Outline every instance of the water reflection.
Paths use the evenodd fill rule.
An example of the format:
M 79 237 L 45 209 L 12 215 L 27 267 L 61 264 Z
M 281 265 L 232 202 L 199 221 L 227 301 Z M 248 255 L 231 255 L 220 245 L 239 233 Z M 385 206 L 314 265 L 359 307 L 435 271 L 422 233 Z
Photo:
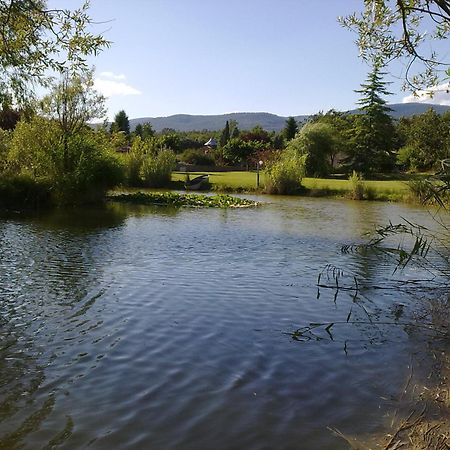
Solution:
M 408 356 L 408 337 L 401 327 L 385 331 L 384 338 L 362 321 L 392 299 L 384 292 L 364 303 L 345 292 L 336 299 L 332 290 L 316 295 L 317 275 L 327 263 L 343 267 L 378 284 L 392 273 L 392 266 L 362 255 L 343 255 L 338 251 L 343 242 L 359 239 L 373 224 L 412 213 L 418 222 L 425 216 L 421 210 L 389 205 L 299 199 L 267 198 L 267 205 L 253 210 L 197 210 L 111 204 L 100 210 L 58 211 L 35 217 L 9 217 L 0 219 L 1 362 L 0 367 L 0 448 L 49 448 L 59 445 L 63 448 L 196 448 L 298 448 L 345 448 L 339 439 L 327 432 L 327 425 L 358 433 L 381 428 L 381 415 L 390 405 L 379 398 L 395 395 L 402 386 Z M 335 322 L 332 341 L 322 326 L 323 339 L 309 343 L 292 341 L 286 332 L 315 321 Z M 361 323 L 355 328 L 344 324 L 351 308 Z M 396 301 L 408 302 L 398 291 Z

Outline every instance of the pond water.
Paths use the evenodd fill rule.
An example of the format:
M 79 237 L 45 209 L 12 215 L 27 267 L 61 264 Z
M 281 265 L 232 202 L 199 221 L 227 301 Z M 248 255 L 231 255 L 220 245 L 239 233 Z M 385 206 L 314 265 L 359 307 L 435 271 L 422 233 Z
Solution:
M 318 296 L 317 277 L 327 264 L 338 266 L 369 283 L 381 285 L 391 278 L 394 263 L 369 256 L 340 253 L 342 244 L 358 241 L 377 224 L 404 217 L 423 224 L 434 224 L 429 212 L 418 207 L 334 200 L 260 197 L 264 205 L 253 210 L 173 209 L 112 204 L 100 209 L 58 211 L 28 218 L 18 214 L 0 217 L 0 448 L 193 449 L 342 449 L 349 447 L 327 427 L 361 437 L 384 429 L 386 418 L 405 382 L 414 346 L 410 335 L 403 326 L 370 326 L 368 320 L 394 321 L 391 305 L 402 303 L 407 311 L 409 298 L 399 290 L 378 290 L 367 298 L 352 298 L 352 292 L 321 289 Z M 315 322 L 341 322 L 326 330 L 322 326 L 296 342 L 288 333 Z M 403 276 L 423 276 L 412 270 Z M 345 323 L 351 309 L 351 323 Z

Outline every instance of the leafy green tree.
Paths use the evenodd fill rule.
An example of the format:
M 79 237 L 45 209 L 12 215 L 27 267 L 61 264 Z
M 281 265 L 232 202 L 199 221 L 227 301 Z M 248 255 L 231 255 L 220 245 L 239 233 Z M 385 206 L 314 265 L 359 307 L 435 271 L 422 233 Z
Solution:
M 34 91 L 34 85 L 48 85 L 49 76 L 52 72 L 63 73 L 69 70 L 73 73 L 86 70 L 86 56 L 91 55 L 96 55 L 104 48 L 109 46 L 109 42 L 100 35 L 92 33 L 91 29 L 94 22 L 88 13 L 89 2 L 85 1 L 80 8 L 74 10 L 49 7 L 45 0 L 0 0 L 0 7 L 0 64 L 0 101 L 7 99 L 16 103 L 24 103 Z
M 8 107 L 3 107 L 0 111 L 0 129 L 7 130 L 13 130 L 20 119 L 20 115 L 19 111 L 13 109 Z
M 79 133 L 86 127 L 88 122 L 105 116 L 106 112 L 104 105 L 104 97 L 96 92 L 93 88 L 93 71 L 91 70 L 83 74 L 70 76 L 67 72 L 59 83 L 53 84 L 51 93 L 44 98 L 41 103 L 42 113 L 47 117 L 56 121 L 60 129 L 63 145 L 63 165 L 66 172 L 70 171 L 69 139 Z
M 122 178 L 122 169 L 110 145 L 109 138 L 102 132 L 96 132 L 89 128 L 85 128 L 68 138 L 66 148 L 64 148 L 61 130 L 57 121 L 41 117 L 36 115 L 28 122 L 22 120 L 17 125 L 13 133 L 8 155 L 8 164 L 11 175 L 28 175 L 37 181 L 46 180 L 50 185 L 53 199 L 57 204 L 83 202 L 100 198 L 106 189 L 120 182 Z
M 158 145 L 162 148 L 166 148 L 170 149 L 176 153 L 180 152 L 181 148 L 181 139 L 179 135 L 176 131 L 171 131 L 169 132 L 161 135 L 157 137 Z
M 226 161 L 232 164 L 239 164 L 248 163 L 251 158 L 253 154 L 266 148 L 265 144 L 259 141 L 246 141 L 240 138 L 235 138 L 229 140 L 227 144 L 222 148 L 222 155 L 225 160 Z
M 137 124 L 134 131 L 134 135 L 140 137 L 144 139 L 148 139 L 154 136 L 154 131 L 152 127 L 151 123 L 147 122 L 143 124 Z
M 143 129 L 142 124 L 137 124 L 135 128 L 134 133 L 137 136 L 142 137 L 143 131 Z
M 222 131 L 220 138 L 220 146 L 223 147 L 227 144 L 230 139 L 230 129 L 228 120 L 227 120 L 224 128 Z
M 128 117 L 124 110 L 121 110 L 116 114 L 110 130 L 112 132 L 124 132 L 127 137 L 130 133 L 130 126 Z
M 283 131 L 286 141 L 289 141 L 294 138 L 298 131 L 298 125 L 294 117 L 290 116 L 286 121 L 285 127 Z
M 231 137 L 231 138 L 235 138 L 234 139 L 239 137 L 240 135 L 240 131 L 237 125 L 237 122 L 236 125 L 232 128 Z
M 266 173 L 266 191 L 273 194 L 294 194 L 299 192 L 302 188 L 301 182 L 305 174 L 306 155 L 302 155 L 295 146 L 288 146 L 283 152 L 278 152 L 278 156 L 267 163 L 265 171 Z
M 430 108 L 428 111 L 420 115 L 400 119 L 398 126 L 398 131 L 403 139 L 404 145 L 398 152 L 397 159 L 399 163 L 408 169 L 419 170 L 427 170 L 433 168 L 440 168 L 441 159 L 442 160 L 450 157 L 450 122 Z
M 379 67 L 375 65 L 368 77 L 367 82 L 362 84 L 362 89 L 355 91 L 363 95 L 358 103 L 360 106 L 360 114 L 354 118 L 354 125 L 352 131 L 352 142 L 348 149 L 348 156 L 345 161 L 350 169 L 366 174 L 391 169 L 394 161 L 393 156 L 393 150 L 395 130 L 392 119 L 388 113 L 390 110 L 382 96 L 390 94 L 387 89 L 387 83 L 383 79 L 384 73 L 380 72 Z
M 147 139 L 152 137 L 156 134 L 155 133 L 152 126 L 150 122 L 147 122 L 142 125 L 142 137 L 143 139 Z
M 330 124 L 317 122 L 305 125 L 297 136 L 288 143 L 287 149 L 292 149 L 300 155 L 305 155 L 305 172 L 307 176 L 323 177 L 331 173 L 333 166 L 334 157 L 339 150 L 338 142 L 335 136 L 335 132 L 333 128 Z
M 240 131 L 238 126 L 238 122 L 235 120 L 231 119 L 229 121 L 230 137 L 235 138 L 239 137 Z
M 8 167 L 8 155 L 12 134 L 9 130 L 0 129 L 0 175 L 6 172 Z
M 248 131 L 244 131 L 240 133 L 240 139 L 244 141 L 261 142 L 270 145 L 272 141 L 272 137 L 270 133 L 263 129 L 261 126 L 257 125 Z
M 364 10 L 360 13 L 354 13 L 346 17 L 340 18 L 341 23 L 358 34 L 357 44 L 362 58 L 372 64 L 387 66 L 392 60 L 405 59 L 407 69 L 404 75 L 405 79 L 405 86 L 414 90 L 427 88 L 438 83 L 442 73 L 442 69 L 449 64 L 443 58 L 448 58 L 448 54 L 437 54 L 433 41 L 445 41 L 450 33 L 450 2 L 446 0 L 364 0 Z M 449 69 L 446 75 L 450 75 Z
M 332 127 L 334 140 L 333 150 L 329 155 L 331 167 L 338 167 L 339 161 L 347 152 L 352 134 L 352 129 L 355 116 L 348 113 L 336 111 L 332 109 L 325 113 L 316 114 L 308 123 L 311 124 L 325 124 Z
M 61 136 L 56 122 L 44 118 L 36 115 L 29 121 L 19 121 L 13 133 L 9 147 L 8 158 L 8 164 L 12 173 L 20 175 L 29 175 L 35 177 L 43 177 L 47 175 L 54 178 L 63 171 L 59 169 L 63 164 L 59 164 L 60 158 Z
M 283 133 L 275 133 L 273 137 L 272 144 L 274 149 L 279 150 L 283 149 L 285 145 L 284 137 Z

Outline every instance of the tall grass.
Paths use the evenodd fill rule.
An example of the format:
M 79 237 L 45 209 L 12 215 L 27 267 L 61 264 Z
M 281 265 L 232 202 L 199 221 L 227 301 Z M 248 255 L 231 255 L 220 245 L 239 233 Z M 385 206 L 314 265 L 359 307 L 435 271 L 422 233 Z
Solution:
M 361 174 L 355 171 L 354 170 L 352 174 L 349 178 L 350 186 L 349 197 L 352 199 L 356 200 L 360 200 L 364 199 L 365 190 L 365 186 L 363 180 L 363 178 Z
M 138 137 L 135 138 L 128 154 L 124 155 L 124 163 L 126 175 L 126 184 L 135 187 L 141 186 L 150 187 L 162 187 L 170 183 L 171 179 L 171 174 L 176 164 L 176 157 L 172 150 L 165 148 L 159 148 L 157 142 L 153 139 L 142 139 Z
M 268 165 L 266 172 L 266 191 L 271 194 L 291 194 L 298 193 L 302 188 L 301 182 L 305 172 L 306 155 L 300 155 L 295 151 L 290 151 L 287 149 L 282 153 L 278 159 Z
M 140 175 L 144 185 L 148 187 L 163 187 L 170 183 L 171 179 L 171 174 L 176 164 L 176 158 L 174 152 L 169 149 L 162 149 L 155 155 L 147 155 L 144 159 L 141 168 Z

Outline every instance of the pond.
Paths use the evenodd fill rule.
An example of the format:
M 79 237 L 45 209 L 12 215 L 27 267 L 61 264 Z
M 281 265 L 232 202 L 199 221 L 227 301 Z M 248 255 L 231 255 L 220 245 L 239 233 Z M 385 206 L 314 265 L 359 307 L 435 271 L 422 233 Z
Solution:
M 256 209 L 175 209 L 114 204 L 102 208 L 53 212 L 29 217 L 18 214 L 0 217 L 0 295 L 2 312 L 0 334 L 0 448 L 187 449 L 347 449 L 348 444 L 328 429 L 334 428 L 359 437 L 382 430 L 408 375 L 414 341 L 405 326 L 369 326 L 367 317 L 394 321 L 391 305 L 400 304 L 408 311 L 409 296 L 398 290 L 377 290 L 367 298 L 355 299 L 351 291 L 336 294 L 335 289 L 317 289 L 318 274 L 329 264 L 342 268 L 368 283 L 381 285 L 392 278 L 393 262 L 359 254 L 341 254 L 341 245 L 362 240 L 362 235 L 378 224 L 404 217 L 421 224 L 434 224 L 428 211 L 412 206 L 319 199 L 254 197 L 264 203 Z M 297 341 L 288 333 L 314 322 L 340 323 L 325 331 L 324 327 Z M 397 276 L 420 278 L 423 274 L 411 270 Z M 345 323 L 351 309 L 353 319 Z

